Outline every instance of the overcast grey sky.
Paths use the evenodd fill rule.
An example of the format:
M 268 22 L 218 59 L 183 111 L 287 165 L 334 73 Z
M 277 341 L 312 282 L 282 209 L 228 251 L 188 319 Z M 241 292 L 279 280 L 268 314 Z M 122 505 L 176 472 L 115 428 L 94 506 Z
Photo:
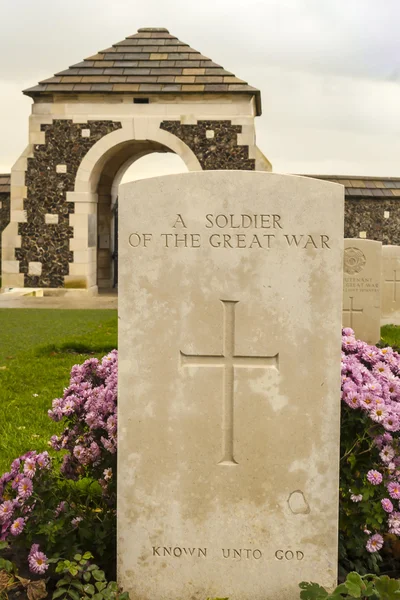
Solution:
M 27 124 L 32 100 L 21 94 L 21 90 L 136 32 L 139 27 L 161 26 L 262 91 L 263 115 L 256 120 L 258 145 L 272 163 L 275 170 L 281 172 L 400 176 L 400 0 L 172 0 L 67 0 L 0 0 L 2 19 L 0 42 L 0 172 L 8 172 L 27 143 Z M 157 159 L 149 159 L 147 169 L 157 169 Z

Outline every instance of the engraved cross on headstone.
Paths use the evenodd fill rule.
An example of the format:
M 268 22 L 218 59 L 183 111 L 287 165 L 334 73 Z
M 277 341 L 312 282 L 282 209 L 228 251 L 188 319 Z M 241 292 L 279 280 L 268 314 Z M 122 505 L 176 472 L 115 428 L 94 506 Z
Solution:
M 223 369 L 223 391 L 222 395 L 223 411 L 222 436 L 222 449 L 223 455 L 218 464 L 225 465 L 238 465 L 234 457 L 234 386 L 235 368 L 273 368 L 279 371 L 279 353 L 272 356 L 247 356 L 235 354 L 235 308 L 238 301 L 221 300 L 223 307 L 223 353 L 219 355 L 188 355 L 180 350 L 181 364 L 188 367 L 196 367 L 219 368 Z
M 396 302 L 397 300 L 397 284 L 400 283 L 400 278 L 398 281 L 397 276 L 397 270 L 394 270 L 394 278 L 390 280 L 384 280 L 388 283 L 393 283 L 393 301 Z
M 349 297 L 350 301 L 350 308 L 345 309 L 344 307 L 343 309 L 343 313 L 349 313 L 350 321 L 349 327 L 353 328 L 353 315 L 356 313 L 363 313 L 363 309 L 355 309 L 353 306 L 353 302 L 354 298 L 353 297 Z

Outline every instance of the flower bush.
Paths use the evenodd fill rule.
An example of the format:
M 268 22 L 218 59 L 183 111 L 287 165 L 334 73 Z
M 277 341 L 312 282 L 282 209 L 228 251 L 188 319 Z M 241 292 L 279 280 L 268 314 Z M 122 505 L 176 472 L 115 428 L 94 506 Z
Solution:
M 342 406 L 341 451 L 340 520 L 342 566 L 347 570 L 357 570 L 363 574 L 368 570 L 377 571 L 381 560 L 379 552 L 385 545 L 388 550 L 400 534 L 400 438 L 400 355 L 390 347 L 380 348 L 355 339 L 353 330 L 347 328 L 342 331 Z
M 62 435 L 52 437 L 50 443 L 55 450 L 66 450 L 60 472 L 67 478 L 76 480 L 86 475 L 96 479 L 102 487 L 104 495 L 109 498 L 111 503 L 115 502 L 115 476 L 117 441 L 117 351 L 115 350 L 103 358 L 101 362 L 96 359 L 89 359 L 81 365 L 76 365 L 72 368 L 70 386 L 65 390 L 62 398 L 55 399 L 48 416 L 55 421 L 64 421 L 67 426 Z
M 61 398 L 54 400 L 49 415 L 55 421 L 63 421 L 65 428 L 61 436 L 53 436 L 49 443 L 51 447 L 60 452 L 63 459 L 51 458 L 48 452 L 37 453 L 33 450 L 14 460 L 9 471 L 0 477 L 0 541 L 9 542 L 13 558 L 20 564 L 27 564 L 31 573 L 44 575 L 54 557 L 67 557 L 85 548 L 94 553 L 111 579 L 115 574 L 116 517 L 116 483 L 115 479 L 117 439 L 117 352 L 113 351 L 101 360 L 91 359 L 72 368 L 70 384 Z
M 49 445 L 57 452 L 53 458 L 46 452 L 29 452 L 14 460 L 9 471 L 0 478 L 0 544 L 7 541 L 11 547 L 12 557 L 27 565 L 33 574 L 48 576 L 56 562 L 87 550 L 93 554 L 110 580 L 115 576 L 117 419 L 117 351 L 113 351 L 101 360 L 90 359 L 72 368 L 70 383 L 61 397 L 54 400 L 48 417 L 64 425 L 63 433 L 50 439 Z M 397 549 L 400 555 L 400 355 L 391 348 L 379 348 L 355 339 L 352 329 L 343 329 L 342 376 L 341 478 L 340 485 L 340 558 L 343 571 L 377 572 L 381 561 Z

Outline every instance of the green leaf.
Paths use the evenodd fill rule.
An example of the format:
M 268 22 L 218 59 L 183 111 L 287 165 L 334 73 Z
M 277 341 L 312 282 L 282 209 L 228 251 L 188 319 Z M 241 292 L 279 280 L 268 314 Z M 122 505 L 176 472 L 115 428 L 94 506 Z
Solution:
M 362 580 L 361 576 L 355 572 L 349 573 L 345 582 L 346 587 L 349 595 L 355 598 L 360 598 L 362 590 L 365 589 L 365 585 Z
M 0 570 L 4 570 L 8 573 L 11 573 L 13 570 L 13 565 L 11 561 L 1 558 L 0 559 Z
M 83 565 L 83 566 L 87 564 L 88 561 L 84 559 L 83 559 L 79 561 L 79 565 Z
M 109 590 L 113 592 L 118 592 L 118 584 L 114 581 L 110 581 L 107 587 L 108 587 Z
M 93 595 L 95 593 L 95 589 L 93 585 L 91 584 L 85 584 L 83 588 L 85 593 L 91 595 Z
M 72 565 L 73 566 L 69 567 L 69 572 L 72 574 L 70 575 L 76 576 L 78 573 L 79 572 L 77 567 L 76 567 Z
M 82 559 L 82 555 L 78 554 L 75 554 L 77 555 L 73 555 L 75 556 L 73 557 L 75 561 L 80 561 Z
M 103 600 L 103 597 L 101 593 L 96 593 L 92 598 L 92 600 Z
M 70 583 L 71 579 L 68 575 L 67 577 L 63 578 L 58 581 L 57 580 L 56 586 L 57 588 L 61 587 Z
M 98 570 L 98 566 L 94 564 L 93 564 L 89 566 L 87 570 L 90 571 Z
M 0 550 L 6 549 L 8 546 L 8 542 L 3 541 L 1 542 L 0 543 Z
M 379 595 L 387 600 L 391 600 L 396 598 L 400 598 L 400 594 L 399 587 L 400 582 L 390 578 L 386 576 L 377 577 L 375 581 L 375 588 Z
M 105 575 L 104 571 L 100 570 L 94 570 L 92 574 L 93 574 L 93 578 L 97 581 L 104 581 L 105 579 Z
M 76 590 L 70 589 L 68 591 L 69 596 L 73 599 L 71 600 L 80 600 L 80 596 Z
M 75 587 L 76 589 L 81 590 L 83 589 L 83 585 L 80 581 L 74 580 L 71 583 L 71 585 Z
M 375 594 L 375 588 L 373 582 L 369 582 L 366 587 L 366 588 L 363 592 L 363 596 L 368 597 L 369 597 Z
M 93 556 L 90 552 L 85 552 L 83 555 L 83 559 L 88 560 L 94 557 Z
M 106 587 L 106 583 L 103 581 L 97 581 L 95 584 L 96 587 L 99 592 L 101 592 Z
M 311 582 L 300 582 L 299 586 L 301 590 L 300 595 L 301 600 L 325 600 L 328 596 L 328 592 L 321 586 L 315 583 Z M 121 595 L 119 599 L 121 600 Z
M 67 593 L 67 589 L 63 588 L 58 588 L 53 594 L 52 598 L 55 600 L 63 595 Z
M 347 595 L 347 588 L 345 584 L 343 583 L 342 583 L 333 591 L 330 597 L 330 598 L 334 599 L 343 597 L 343 593 L 345 595 Z
M 129 592 L 123 592 L 118 596 L 118 600 L 129 600 L 130 596 L 129 597 Z M 229 599 L 225 599 L 223 600 L 227 600 Z
M 91 573 L 89 572 L 85 572 L 83 575 L 84 582 L 85 581 L 87 582 L 90 581 L 91 577 Z

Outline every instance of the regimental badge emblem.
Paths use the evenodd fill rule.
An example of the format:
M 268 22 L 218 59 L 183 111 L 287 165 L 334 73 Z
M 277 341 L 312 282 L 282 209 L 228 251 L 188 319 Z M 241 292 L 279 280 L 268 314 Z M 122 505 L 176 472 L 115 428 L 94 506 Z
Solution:
M 344 249 L 344 269 L 345 273 L 349 275 L 353 275 L 362 271 L 366 264 L 366 258 L 363 252 L 359 249 L 354 247 Z

